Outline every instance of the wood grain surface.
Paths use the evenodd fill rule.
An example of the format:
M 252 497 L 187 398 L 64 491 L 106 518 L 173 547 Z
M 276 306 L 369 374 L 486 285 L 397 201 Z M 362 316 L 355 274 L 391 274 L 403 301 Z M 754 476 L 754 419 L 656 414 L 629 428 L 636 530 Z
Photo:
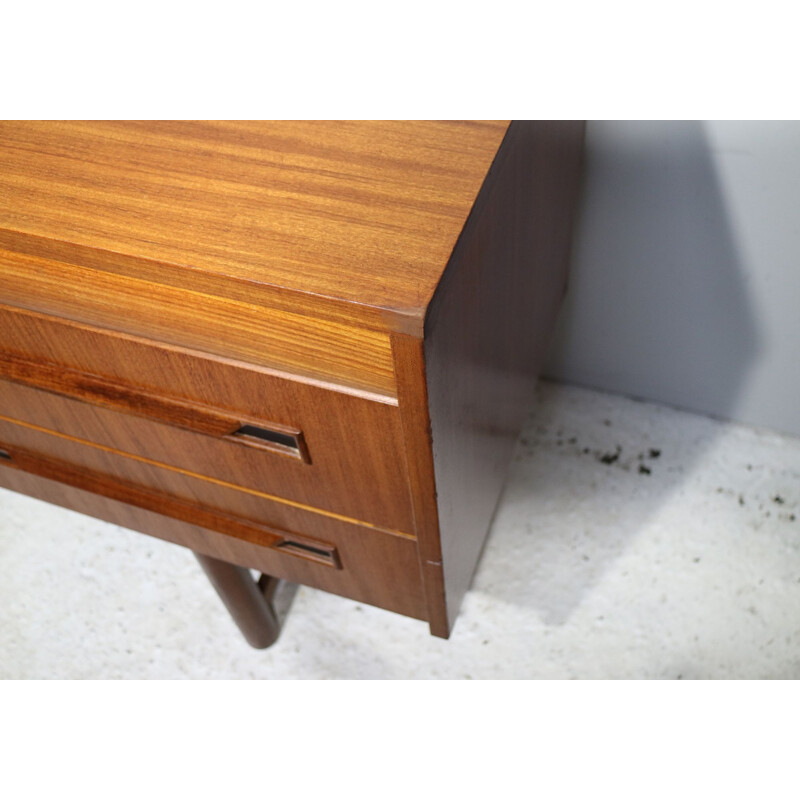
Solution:
M 0 122 L 0 450 L 0 484 L 190 547 L 199 553 L 427 620 L 434 635 L 448 637 L 479 558 L 564 290 L 579 181 L 584 125 L 572 122 Z M 238 422 L 302 432 L 310 462 L 225 440 L 226 430 Z M 342 570 L 280 552 L 269 530 L 288 531 L 335 547 Z
M 335 544 L 342 560 L 342 569 L 335 569 L 282 553 L 278 550 L 236 537 L 230 536 L 159 513 L 128 504 L 17 469 L 9 468 L 4 458 L 0 463 L 0 486 L 192 549 L 197 552 L 346 597 L 418 619 L 426 619 L 426 608 L 419 572 L 415 542 L 398 536 L 377 536 L 373 530 L 311 515 L 306 521 L 308 533 Z M 295 532 L 303 532 L 302 513 L 297 511 Z M 156 561 L 152 569 L 159 569 Z M 119 536 L 114 531 L 108 536 Z
M 0 229 L 7 231 L 5 246 L 24 254 L 41 255 L 43 243 L 54 260 L 85 264 L 90 257 L 98 268 L 148 280 L 157 264 L 164 283 L 191 290 L 198 275 L 204 291 L 214 286 L 225 295 L 224 285 L 272 287 L 297 294 L 313 304 L 315 297 L 348 301 L 356 318 L 362 308 L 382 309 L 382 315 L 366 314 L 372 323 L 405 330 L 409 315 L 421 318 L 446 265 L 487 172 L 508 127 L 508 122 L 282 122 L 0 122 Z M 318 316 L 324 316 L 330 304 L 320 303 Z
M 154 488 L 172 487 L 182 496 L 199 500 L 223 486 L 231 503 L 245 502 L 239 494 L 285 503 L 381 530 L 397 532 L 413 538 L 413 523 L 405 517 L 408 504 L 404 473 L 397 470 L 381 482 L 364 471 L 358 491 L 345 491 L 350 475 L 336 480 L 337 468 L 316 469 L 279 455 L 242 450 L 234 444 L 213 441 L 165 426 L 147 426 L 141 419 L 118 420 L 112 413 L 59 399 L 36 397 L 30 389 L 0 384 L 8 401 L 3 404 L 13 416 L 0 415 L 0 431 L 6 431 L 6 440 L 24 447 L 38 446 L 40 452 L 73 461 L 117 476 L 123 480 L 137 480 Z M 62 433 L 54 428 L 68 428 L 72 433 Z M 28 410 L 19 404 L 28 400 Z M 405 522 L 403 526 L 394 526 L 395 521 Z M 353 510 L 366 513 L 355 517 Z M 42 416 L 49 427 L 41 426 Z
M 98 270 L 0 250 L 0 300 L 4 303 L 186 347 L 346 387 L 392 397 L 395 393 L 389 338 L 385 333 L 287 311 L 218 297 Z
M 531 406 L 534 386 L 565 289 L 582 156 L 584 123 L 514 122 L 499 154 L 427 314 L 424 355 L 430 418 L 438 518 L 449 625 L 453 624 L 474 572 L 494 514 L 517 437 Z
M 11 384 L 0 384 L 0 414 L 56 432 L 239 485 L 308 506 L 320 508 L 380 527 L 413 533 L 413 520 L 406 473 L 401 466 L 404 443 L 397 406 L 329 389 L 178 348 L 168 347 L 134 337 L 119 335 L 25 311 L 0 307 L 0 353 L 97 377 L 97 383 L 128 386 L 131 391 L 167 397 L 191 410 L 195 404 L 215 409 L 222 414 L 273 423 L 302 431 L 312 464 L 270 452 L 254 452 L 234 442 L 218 441 L 157 421 L 157 408 L 141 408 L 144 418 Z
M 444 638 L 449 636 L 450 628 L 447 613 L 437 502 L 437 494 L 433 456 L 423 341 L 410 335 L 393 334 L 392 341 L 398 389 L 399 405 L 403 426 L 407 470 L 419 550 L 420 568 L 425 589 L 428 618 L 432 634 Z
M 333 568 L 342 568 L 335 546 L 322 541 L 265 525 L 259 521 L 245 518 L 211 507 L 198 500 L 188 501 L 153 487 L 144 487 L 119 478 L 112 479 L 102 473 L 32 451 L 16 444 L 10 446 L 3 440 L 3 467 L 18 469 L 147 510 L 156 510 L 171 517 L 267 547 L 279 548 L 282 552 Z M 3 426 L 3 433 L 8 431 L 7 426 Z
M 0 351 L 0 379 L 12 381 L 21 385 L 110 410 L 141 417 L 145 419 L 244 446 L 278 453 L 310 463 L 310 457 L 301 431 L 261 419 L 247 419 L 242 415 L 233 415 L 199 402 L 191 402 L 135 386 L 128 385 L 52 363 L 33 360 Z M 14 413 L 11 397 L 14 387 L 0 387 L 0 397 L 7 413 Z M 49 398 L 44 402 L 58 404 L 60 400 Z M 251 435 L 259 430 L 265 435 Z M 28 404 L 24 401 L 22 407 L 28 409 Z

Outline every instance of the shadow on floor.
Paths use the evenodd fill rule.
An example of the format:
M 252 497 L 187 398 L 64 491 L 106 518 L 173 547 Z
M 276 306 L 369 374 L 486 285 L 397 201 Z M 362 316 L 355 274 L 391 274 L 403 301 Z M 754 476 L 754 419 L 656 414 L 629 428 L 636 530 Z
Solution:
M 547 374 L 600 389 L 624 385 L 637 387 L 639 395 L 683 406 L 690 397 L 695 408 L 715 409 L 721 417 L 732 411 L 759 349 L 759 336 L 741 262 L 702 122 L 590 124 L 587 141 L 587 170 L 570 291 L 555 339 Z M 507 602 L 537 607 L 547 624 L 562 625 L 667 496 L 671 496 L 714 442 L 707 432 L 692 442 L 672 441 L 669 431 L 651 427 L 649 413 L 637 414 L 632 403 L 626 419 L 611 415 L 602 408 L 560 409 L 558 387 L 545 384 L 521 440 L 484 560 L 497 557 L 503 564 L 481 566 L 474 585 Z M 538 516 L 557 514 L 559 525 L 537 525 Z

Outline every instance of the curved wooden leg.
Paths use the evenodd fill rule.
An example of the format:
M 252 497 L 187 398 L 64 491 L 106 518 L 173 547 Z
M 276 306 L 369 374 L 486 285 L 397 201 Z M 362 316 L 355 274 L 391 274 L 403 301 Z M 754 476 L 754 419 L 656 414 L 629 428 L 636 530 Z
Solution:
M 194 554 L 235 622 L 248 643 L 254 648 L 263 649 L 268 647 L 276 641 L 280 633 L 280 624 L 272 603 L 272 599 L 279 580 L 263 574 L 258 582 L 254 581 L 248 569 L 195 552 Z

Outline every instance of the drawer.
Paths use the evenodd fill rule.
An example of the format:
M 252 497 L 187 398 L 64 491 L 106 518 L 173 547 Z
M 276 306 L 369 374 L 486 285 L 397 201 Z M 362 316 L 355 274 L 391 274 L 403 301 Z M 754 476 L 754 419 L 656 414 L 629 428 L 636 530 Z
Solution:
M 399 413 L 396 404 L 327 388 L 254 367 L 18 309 L 0 307 L 0 418 L 27 424 L 173 468 L 343 516 L 382 528 L 410 533 L 414 530 Z
M 190 278 L 181 270 L 129 260 L 117 254 L 89 250 L 47 240 L 33 240 L 0 229 L 0 298 L 10 305 L 160 341 L 293 374 L 389 396 L 396 396 L 390 339 L 386 331 L 352 325 L 353 310 L 328 307 L 324 319 L 303 312 L 278 294 L 252 283 L 213 282 L 210 295 L 201 288 L 203 277 L 193 270 Z M 31 248 L 36 252 L 56 256 L 52 258 L 14 252 L 15 247 Z M 147 272 L 148 279 L 122 274 L 132 268 L 135 273 Z M 217 297 L 212 293 L 221 288 L 235 297 Z
M 17 491 L 189 547 L 194 551 L 420 619 L 427 618 L 415 539 L 408 536 L 386 533 L 334 517 L 210 484 L 206 486 L 202 480 L 138 463 L 140 481 L 118 479 L 116 474 L 128 472 L 120 465 L 125 458 L 69 441 L 57 455 L 56 437 L 0 422 L 0 486 Z

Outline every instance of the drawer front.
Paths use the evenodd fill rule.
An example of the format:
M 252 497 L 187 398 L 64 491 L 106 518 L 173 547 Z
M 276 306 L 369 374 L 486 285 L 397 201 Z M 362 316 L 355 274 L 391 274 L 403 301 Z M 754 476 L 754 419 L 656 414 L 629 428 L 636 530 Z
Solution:
M 172 486 L 169 475 L 159 475 L 156 468 L 142 465 L 142 483 L 115 478 L 115 462 L 124 459 L 98 450 L 93 460 L 90 447 L 82 446 L 83 457 L 75 450 L 82 447 L 72 442 L 61 455 L 73 457 L 70 461 L 43 452 L 45 435 L 5 423 L 0 424 L 0 486 L 26 494 L 189 547 L 193 550 L 300 583 L 420 619 L 427 618 L 415 540 L 409 537 L 378 532 L 370 528 L 232 490 L 216 491 L 198 479 L 187 479 Z M 191 493 L 203 499 L 188 499 Z M 104 473 L 95 467 L 109 467 Z
M 0 296 L 6 303 L 50 315 L 72 319 L 213 354 L 389 397 L 396 397 L 390 338 L 385 332 L 353 325 L 346 312 L 327 308 L 327 319 L 296 312 L 304 301 L 284 302 L 273 292 L 263 293 L 258 286 L 222 281 L 239 299 L 225 298 L 206 293 L 185 275 L 169 274 L 171 270 L 150 264 L 143 267 L 156 280 L 145 280 L 107 271 L 114 256 L 59 242 L 21 237 L 0 229 Z M 77 260 L 72 263 L 2 249 L 4 240 L 12 245 L 47 251 L 53 249 Z M 143 268 L 141 262 L 129 262 L 115 265 L 124 272 L 130 267 L 137 273 Z M 268 305 L 253 302 L 260 298 Z M 194 275 L 195 282 L 204 276 Z M 174 286 L 161 281 L 177 282 Z
M 17 309 L 0 308 L 0 418 L 22 422 L 202 476 L 335 513 L 382 528 L 409 533 L 414 531 L 398 408 L 395 404 L 337 391 L 248 366 Z

